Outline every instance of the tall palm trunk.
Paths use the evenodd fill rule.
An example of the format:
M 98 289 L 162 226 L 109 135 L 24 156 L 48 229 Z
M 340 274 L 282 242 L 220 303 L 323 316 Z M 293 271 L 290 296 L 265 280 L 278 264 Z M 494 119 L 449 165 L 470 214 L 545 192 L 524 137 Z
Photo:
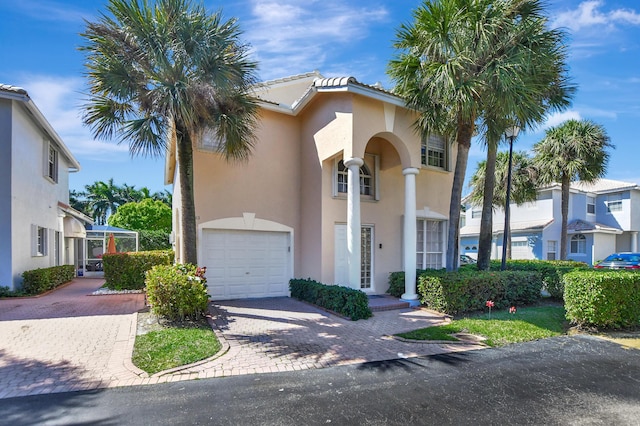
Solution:
M 449 213 L 449 223 L 446 258 L 446 271 L 452 271 L 457 270 L 458 266 L 459 252 L 459 240 L 460 220 L 462 192 L 473 130 L 473 124 L 462 124 L 459 128 L 457 139 L 457 156 L 452 189 Z
M 483 200 L 478 249 L 477 266 L 478 270 L 488 270 L 490 266 L 491 251 L 492 245 L 492 220 L 496 162 L 498 147 L 498 143 L 488 142 L 487 147 L 487 156 L 485 168 L 485 175 L 483 193 Z
M 180 241 L 180 250 L 182 258 L 178 260 L 182 263 L 188 263 L 197 264 L 196 233 L 196 226 L 193 184 L 193 152 L 192 141 L 189 132 L 176 126 L 177 142 L 177 159 L 179 174 L 180 193 L 181 197 L 180 206 L 181 211 L 180 218 L 180 225 L 182 232 L 182 237 Z
M 560 253 L 560 260 L 567 260 L 567 236 L 568 214 L 568 210 L 570 191 L 570 177 L 567 173 L 563 173 L 561 183 L 561 215 L 562 219 L 561 226 Z

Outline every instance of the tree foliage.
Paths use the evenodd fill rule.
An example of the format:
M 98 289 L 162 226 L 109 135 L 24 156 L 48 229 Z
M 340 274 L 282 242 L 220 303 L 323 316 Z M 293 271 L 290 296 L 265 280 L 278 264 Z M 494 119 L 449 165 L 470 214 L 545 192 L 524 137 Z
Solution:
M 457 269 L 461 195 L 472 136 L 478 134 L 490 141 L 498 141 L 507 125 L 515 121 L 523 128 L 531 126 L 542 119 L 549 109 L 566 105 L 571 90 L 566 75 L 564 40 L 565 34 L 560 30 L 548 29 L 542 0 L 435 0 L 425 2 L 413 12 L 414 22 L 399 28 L 395 45 L 399 52 L 389 65 L 389 73 L 395 81 L 395 91 L 405 97 L 408 105 L 419 112 L 417 127 L 421 134 L 436 133 L 451 136 L 457 147 L 457 157 L 449 211 L 449 229 L 447 247 L 447 270 Z
M 130 202 L 120 206 L 114 214 L 109 217 L 108 221 L 109 225 L 136 231 L 147 230 L 154 230 L 166 232 L 171 232 L 172 224 L 172 209 L 162 202 L 148 198 L 138 202 Z
M 169 155 L 176 155 L 178 181 L 180 185 L 180 221 L 179 226 L 182 262 L 196 263 L 196 223 L 193 193 L 193 146 L 206 132 L 210 132 L 221 141 L 220 150 L 226 159 L 247 159 L 255 143 L 254 130 L 258 114 L 257 101 L 249 92 L 255 81 L 256 63 L 248 59 L 249 47 L 240 41 L 240 31 L 235 19 L 223 20 L 220 12 L 209 14 L 203 5 L 195 4 L 189 0 L 165 0 L 149 1 L 109 0 L 107 7 L 109 14 L 102 14 L 96 22 L 88 22 L 84 32 L 87 74 L 90 92 L 84 110 L 84 123 L 90 126 L 94 135 L 101 139 L 127 141 L 132 155 L 163 155 L 170 149 Z

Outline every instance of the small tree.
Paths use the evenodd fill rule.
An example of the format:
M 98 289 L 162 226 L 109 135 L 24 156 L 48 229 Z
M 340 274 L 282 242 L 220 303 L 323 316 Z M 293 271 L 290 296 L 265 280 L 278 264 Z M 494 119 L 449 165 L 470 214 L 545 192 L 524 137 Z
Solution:
M 171 232 L 172 222 L 172 213 L 171 208 L 161 201 L 153 200 L 148 198 L 138 202 L 130 202 L 120 206 L 114 214 L 109 217 L 108 221 L 109 225 L 137 231 L 148 230 L 154 230 L 167 232 Z

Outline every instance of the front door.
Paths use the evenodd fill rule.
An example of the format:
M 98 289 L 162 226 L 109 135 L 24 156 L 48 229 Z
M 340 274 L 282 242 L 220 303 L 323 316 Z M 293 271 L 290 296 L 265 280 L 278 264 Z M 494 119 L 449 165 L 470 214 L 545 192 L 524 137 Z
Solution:
M 366 292 L 370 292 L 374 291 L 373 268 L 374 227 L 370 225 L 365 225 L 361 227 L 361 276 L 360 289 Z M 335 266 L 334 283 L 340 285 L 349 286 L 348 275 L 348 258 L 347 235 L 347 228 L 346 224 L 335 224 Z

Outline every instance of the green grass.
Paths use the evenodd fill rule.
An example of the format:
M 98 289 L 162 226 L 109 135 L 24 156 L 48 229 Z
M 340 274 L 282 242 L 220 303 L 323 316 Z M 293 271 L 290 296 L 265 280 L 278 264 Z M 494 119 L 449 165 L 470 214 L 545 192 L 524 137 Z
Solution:
M 221 349 L 221 345 L 210 327 L 206 323 L 198 326 L 167 328 L 147 333 L 136 337 L 132 359 L 133 364 L 150 374 L 195 362 L 212 356 Z
M 450 324 L 420 329 L 397 335 L 404 338 L 414 340 L 458 340 L 450 334 L 462 332 L 482 336 L 487 339 L 484 343 L 490 346 L 503 346 L 509 344 L 546 338 L 564 334 L 566 330 L 565 309 L 561 306 L 539 306 L 533 307 L 519 308 L 516 313 L 511 314 L 506 310 L 492 312 L 490 317 L 488 313 L 480 315 L 454 320 Z

